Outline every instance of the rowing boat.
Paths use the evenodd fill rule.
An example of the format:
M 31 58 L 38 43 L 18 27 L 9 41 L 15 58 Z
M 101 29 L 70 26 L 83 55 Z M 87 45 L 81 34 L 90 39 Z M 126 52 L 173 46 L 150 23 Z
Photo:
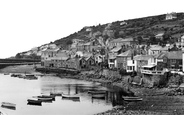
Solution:
M 138 97 L 132 97 L 126 96 L 122 96 L 123 100 L 126 101 L 142 101 L 143 99 L 144 98 Z
M 16 107 L 16 104 L 7 102 L 2 102 L 1 107 L 9 108 L 10 109 L 14 109 L 15 111 Z

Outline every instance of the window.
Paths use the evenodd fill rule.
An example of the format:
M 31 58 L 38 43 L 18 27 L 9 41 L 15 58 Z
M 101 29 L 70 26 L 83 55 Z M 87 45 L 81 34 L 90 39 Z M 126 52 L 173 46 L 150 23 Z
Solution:
M 176 60 L 175 59 L 171 59 L 171 63 L 176 63 Z
M 134 64 L 134 60 L 132 60 L 132 64 Z
M 132 66 L 130 66 L 130 70 L 132 70 Z
M 129 70 L 129 66 L 127 66 L 127 70 Z
M 108 61 L 113 62 L 114 62 L 114 59 L 111 59 Z
M 136 69 L 134 68 L 136 67 L 132 66 L 133 67 L 133 71 Z

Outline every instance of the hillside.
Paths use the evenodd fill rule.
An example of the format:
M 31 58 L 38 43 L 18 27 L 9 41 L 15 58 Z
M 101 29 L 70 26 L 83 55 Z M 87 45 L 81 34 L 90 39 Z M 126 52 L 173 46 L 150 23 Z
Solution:
M 169 37 L 172 37 L 172 43 L 176 42 L 178 38 L 182 35 L 184 35 L 184 13 L 176 13 L 177 17 L 177 18 L 170 20 L 166 20 L 166 14 L 159 15 L 133 19 L 123 20 L 101 25 L 85 27 L 83 28 L 79 31 L 62 38 L 54 41 L 53 43 L 59 46 L 63 49 L 66 49 L 73 39 L 81 39 L 87 41 L 91 40 L 92 39 L 97 39 L 100 37 L 107 39 L 107 38 L 116 39 L 120 37 L 124 38 L 127 37 L 132 37 L 135 39 L 139 39 L 139 37 L 145 38 L 149 39 L 157 34 L 162 32 L 166 33 Z M 21 54 L 29 54 L 38 52 L 40 53 L 39 49 L 43 49 L 40 47 L 46 46 L 51 43 L 49 43 L 38 47 L 36 49 L 20 53 Z
M 107 33 L 110 32 L 111 32 L 111 37 L 113 37 L 115 39 L 120 37 L 124 37 L 122 38 L 129 36 L 135 37 L 139 36 L 146 37 L 153 36 L 161 32 L 169 33 L 173 38 L 177 38 L 184 34 L 184 13 L 177 13 L 177 18 L 172 20 L 166 20 L 166 14 L 154 16 L 145 17 L 141 18 L 125 20 L 121 21 L 112 22 L 109 27 Z M 66 37 L 59 39 L 53 42 L 57 45 L 59 45 L 65 48 L 67 44 L 67 42 L 73 39 L 79 39 L 88 40 L 92 37 L 95 37 L 90 35 L 93 35 L 97 33 L 97 32 L 101 32 L 103 37 L 104 35 L 105 37 L 104 31 L 108 24 L 103 24 L 105 25 L 99 25 L 95 26 L 85 27 L 79 31 L 72 34 Z M 92 31 L 86 31 L 89 27 L 91 30 Z

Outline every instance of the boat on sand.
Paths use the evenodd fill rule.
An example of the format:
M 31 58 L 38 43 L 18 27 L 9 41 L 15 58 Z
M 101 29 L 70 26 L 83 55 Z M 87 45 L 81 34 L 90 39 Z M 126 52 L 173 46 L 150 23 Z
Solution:
M 29 98 L 28 100 L 27 98 L 28 104 L 35 105 L 41 105 L 42 103 L 42 101 L 36 98 Z
M 69 99 L 77 99 L 75 100 L 80 99 L 80 97 L 75 95 L 63 94 L 62 92 L 62 98 Z
M 105 99 L 105 94 L 94 94 L 93 93 L 92 98 L 97 99 Z
M 1 107 L 2 107 L 15 110 L 16 108 L 16 104 L 7 102 L 2 102 Z
M 135 101 L 133 102 L 138 101 L 142 101 L 144 99 L 140 97 L 134 97 L 126 96 L 122 96 L 123 100 L 126 101 L 132 102 Z

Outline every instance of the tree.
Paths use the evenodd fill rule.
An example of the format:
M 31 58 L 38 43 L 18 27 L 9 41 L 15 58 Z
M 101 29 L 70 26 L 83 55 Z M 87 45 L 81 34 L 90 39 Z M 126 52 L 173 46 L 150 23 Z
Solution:
M 151 36 L 149 40 L 151 44 L 155 44 L 156 42 L 156 38 L 153 36 Z
M 19 58 L 23 58 L 23 56 L 19 53 L 17 53 L 15 57 L 16 58 L 21 59 Z
M 67 45 L 71 45 L 73 43 L 72 40 L 68 40 L 66 43 Z
M 123 76 L 127 74 L 126 70 L 125 69 L 121 69 L 119 72 L 120 75 Z
M 143 40 L 144 39 L 140 36 L 137 37 L 138 44 L 142 44 Z

